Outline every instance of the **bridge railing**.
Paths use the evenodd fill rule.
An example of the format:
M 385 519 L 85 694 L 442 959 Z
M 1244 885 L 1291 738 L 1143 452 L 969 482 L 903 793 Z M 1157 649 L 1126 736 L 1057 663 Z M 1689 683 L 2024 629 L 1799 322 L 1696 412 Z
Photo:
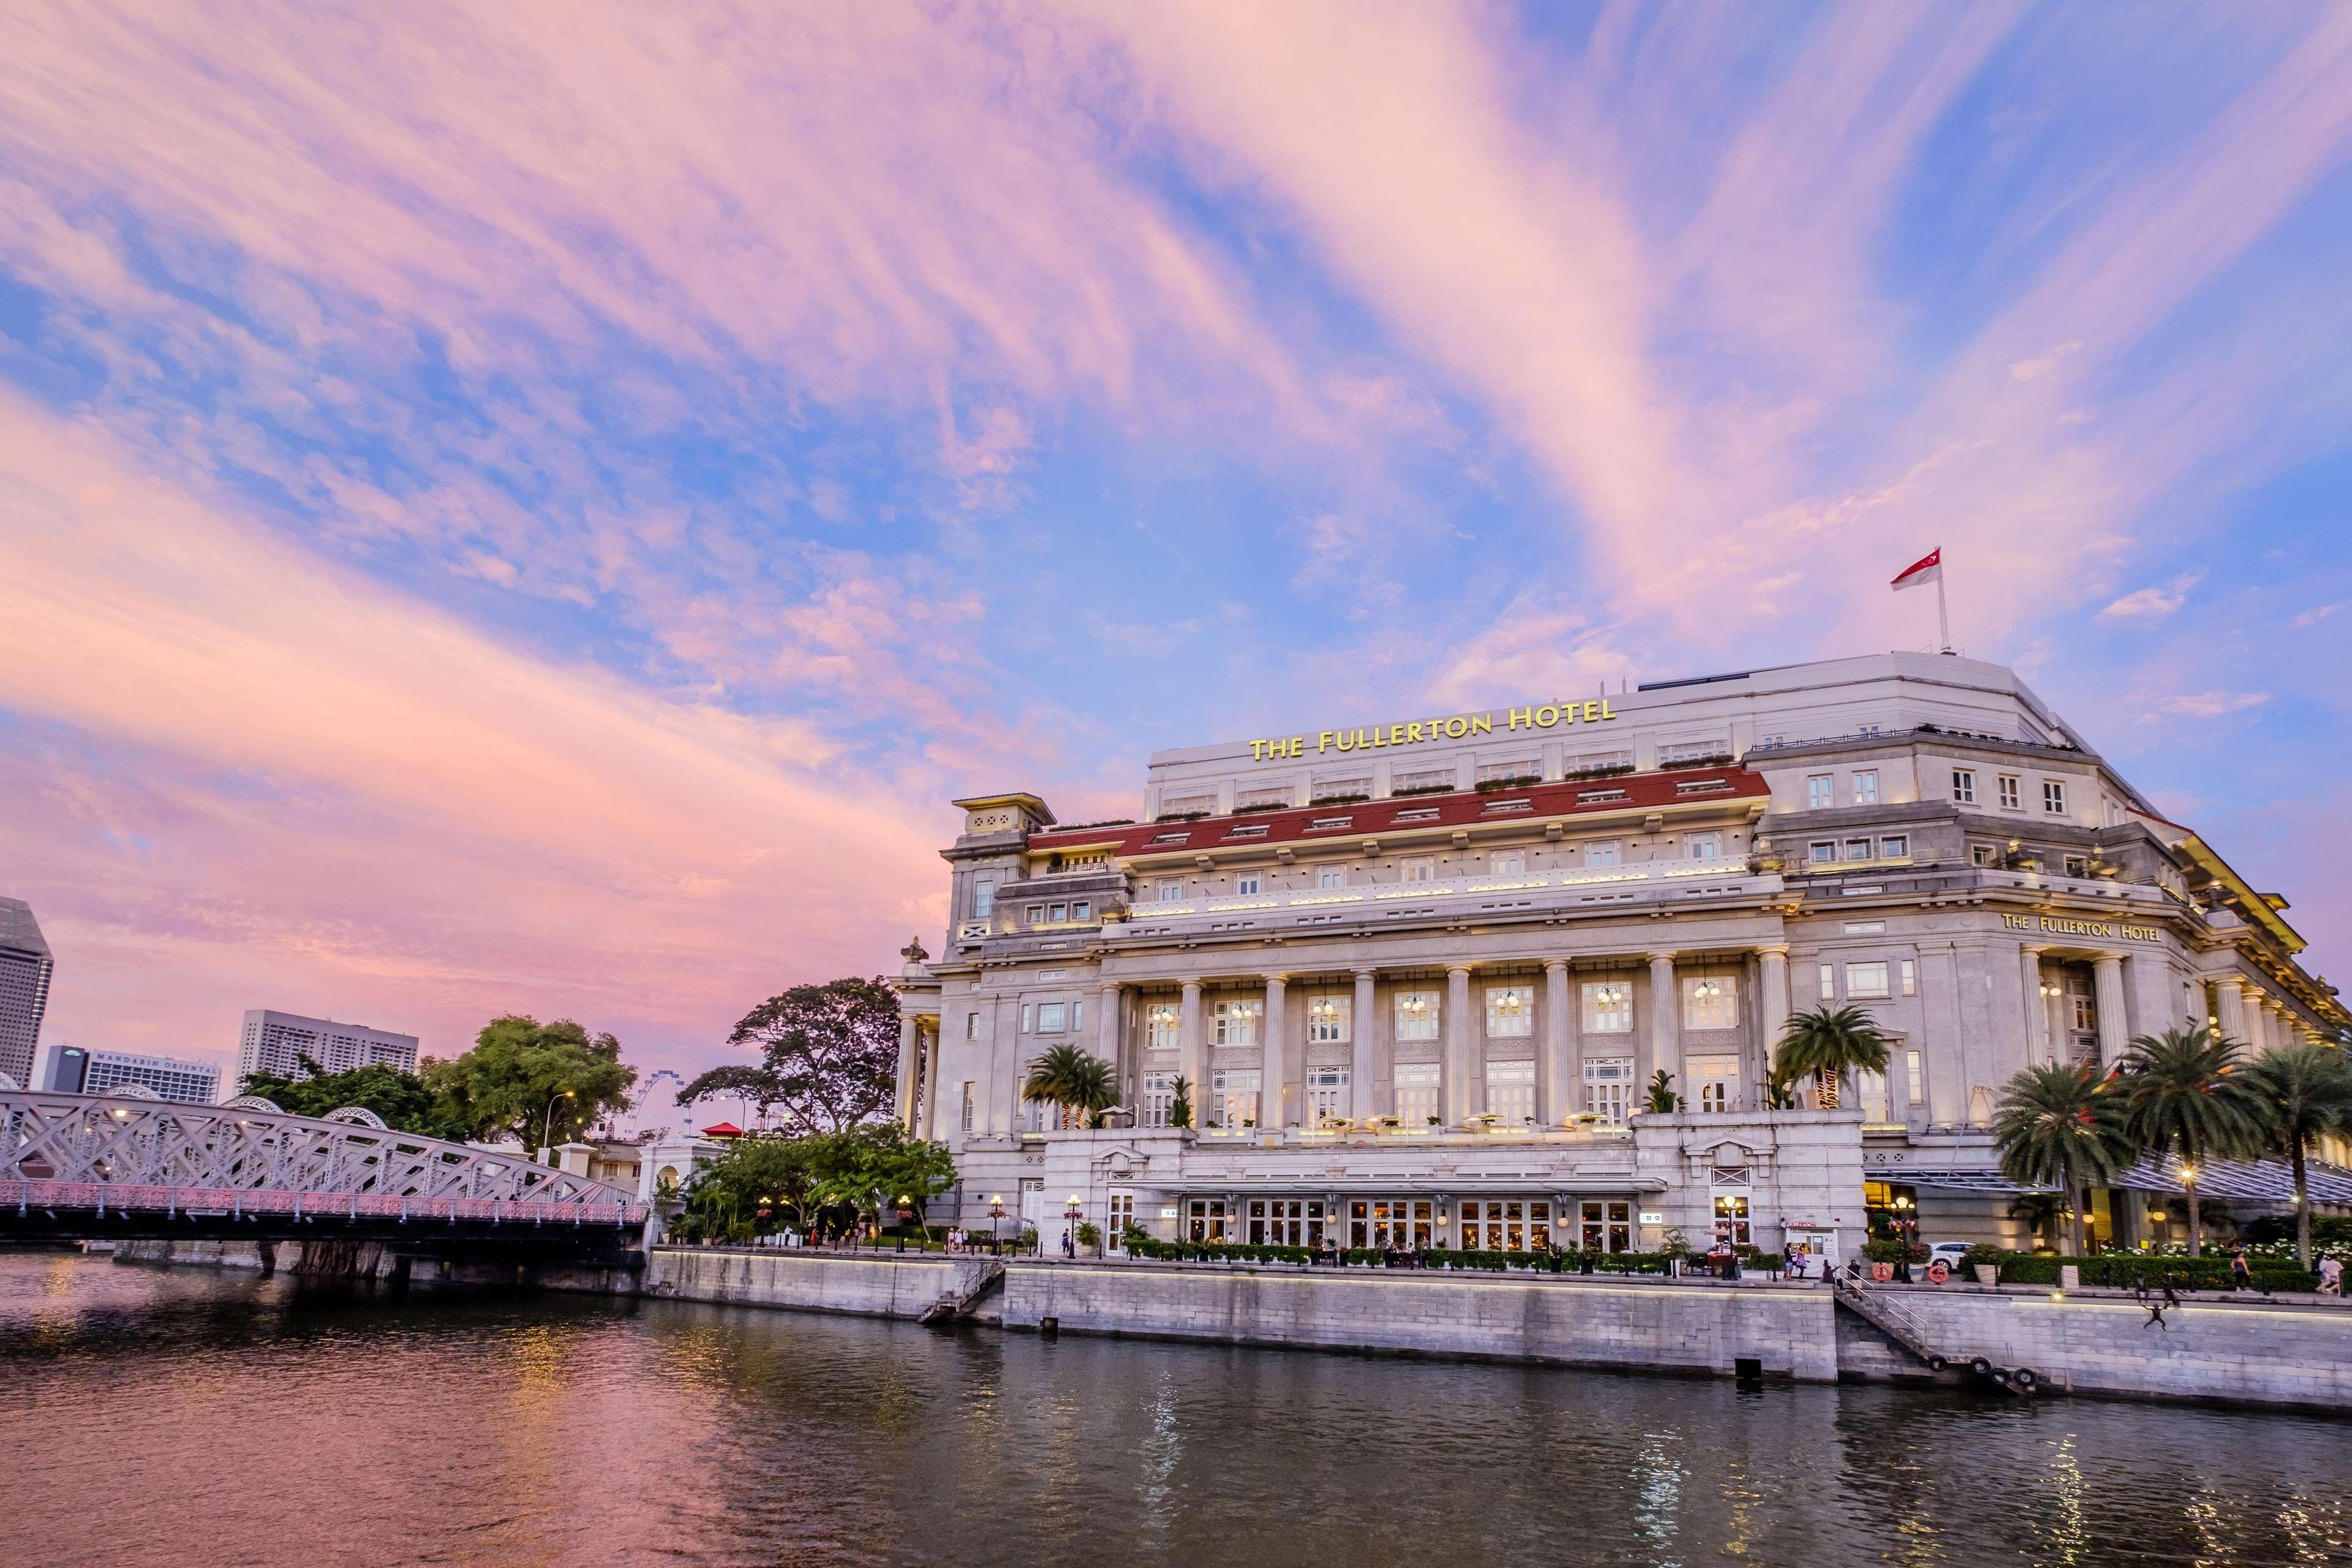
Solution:
M 578 1203 L 561 1205 L 499 1199 L 430 1198 L 388 1194 L 302 1192 L 249 1188 L 180 1187 L 92 1183 L 0 1181 L 0 1206 L 24 1214 L 32 1210 L 259 1215 L 409 1221 L 479 1222 L 529 1226 L 640 1226 L 649 1217 L 647 1206 L 624 1203 Z

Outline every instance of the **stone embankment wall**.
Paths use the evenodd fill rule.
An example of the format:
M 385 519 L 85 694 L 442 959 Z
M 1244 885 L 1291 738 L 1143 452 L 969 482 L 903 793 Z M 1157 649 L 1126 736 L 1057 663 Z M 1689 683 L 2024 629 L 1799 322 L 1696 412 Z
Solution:
M 1758 1371 L 1811 1381 L 1834 1381 L 1838 1373 L 1832 1302 L 1825 1291 L 1766 1284 L 1706 1287 L 1550 1277 L 1523 1279 L 1420 1271 L 1244 1269 L 1173 1266 L 1029 1264 L 1008 1269 L 1002 1309 L 1003 1326 L 1035 1330 L 1051 1319 L 1061 1331 L 1732 1374 L 1748 1360 Z
M 869 1257 L 810 1250 L 717 1251 L 656 1247 L 649 1252 L 641 1289 L 647 1295 L 688 1300 L 915 1319 L 954 1286 L 955 1263 L 940 1255 L 901 1258 L 888 1254 Z
M 2352 1304 L 2328 1299 L 2198 1300 L 2166 1310 L 2164 1326 L 2151 1324 L 2147 1308 L 2123 1293 L 2069 1291 L 2057 1300 L 2049 1289 L 1949 1288 L 1895 1291 L 1900 1303 L 1930 1326 L 1934 1348 L 1957 1360 L 1980 1354 L 2002 1368 L 2030 1368 L 2047 1385 L 2068 1392 L 2152 1398 L 2209 1400 L 2352 1412 Z

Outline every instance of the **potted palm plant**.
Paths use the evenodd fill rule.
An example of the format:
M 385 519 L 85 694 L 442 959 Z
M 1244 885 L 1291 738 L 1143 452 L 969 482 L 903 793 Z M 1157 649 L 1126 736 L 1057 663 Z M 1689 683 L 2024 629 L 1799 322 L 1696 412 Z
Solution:
M 1809 1079 L 1813 1084 L 1818 1106 L 1835 1100 L 1835 1089 L 1830 1087 L 1859 1070 L 1885 1074 L 1891 1059 L 1890 1047 L 1867 1010 L 1851 1005 L 1835 1008 L 1826 1005 L 1792 1014 L 1785 1023 L 1770 1076 L 1785 1090 Z

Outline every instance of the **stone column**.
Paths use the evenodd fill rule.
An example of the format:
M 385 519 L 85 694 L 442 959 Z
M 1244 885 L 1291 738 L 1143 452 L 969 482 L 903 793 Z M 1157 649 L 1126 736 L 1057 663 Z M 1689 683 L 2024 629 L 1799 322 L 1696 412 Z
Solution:
M 1380 1071 L 1378 1021 L 1376 1011 L 1376 972 L 1368 969 L 1354 971 L 1354 993 L 1350 1016 L 1351 1063 L 1350 1068 L 1350 1114 L 1357 1119 L 1394 1112 L 1392 1089 L 1384 1094 L 1375 1094 L 1391 1075 Z
M 2272 1030 L 2271 1006 L 2267 995 L 2258 988 L 2244 1000 L 2247 1029 L 2247 1044 L 2251 1053 L 2258 1055 L 2270 1047 Z
M 1673 1075 L 1675 1093 L 1687 1095 L 1680 1050 L 1680 1005 L 1674 954 L 1653 954 L 1649 956 L 1651 1005 L 1650 1037 L 1653 1059 L 1649 1074 L 1634 1086 L 1637 1103 L 1646 1094 L 1650 1079 L 1661 1068 Z
M 2114 955 L 2102 955 L 2094 960 L 2095 989 L 2097 1016 L 2100 1065 L 2110 1067 L 2119 1060 L 2126 1048 L 2126 1002 L 2122 959 Z
M 1098 988 L 1098 1004 L 1097 1056 L 1111 1068 L 1121 1104 L 1137 1108 L 1139 1115 L 1139 1081 L 1123 1046 L 1122 988 L 1118 983 L 1101 983 Z
M 1261 1096 L 1258 1119 L 1260 1129 L 1280 1129 L 1291 1121 L 1285 1076 L 1284 1015 L 1287 978 L 1276 973 L 1265 976 L 1265 1015 L 1262 1034 Z
M 1557 1130 L 1576 1107 L 1575 1095 L 1581 1070 L 1574 1057 L 1569 966 L 1564 960 L 1551 960 L 1545 964 L 1545 1048 L 1538 1061 L 1538 1114 L 1542 1127 Z
M 1469 1079 L 1470 1044 L 1475 1037 L 1472 1026 L 1468 965 L 1448 966 L 1448 990 L 1445 1006 L 1442 1099 L 1445 1126 L 1461 1126 L 1475 1110 L 1478 1100 Z
M 1208 1089 L 1205 1081 L 1202 1024 L 1202 984 L 1195 979 L 1182 982 L 1179 1037 L 1179 1075 L 1190 1086 L 1189 1096 L 1192 1106 L 1195 1131 L 1204 1124 Z
M 1764 1103 L 1764 1076 L 1769 1075 L 1790 1010 L 1788 951 L 1785 945 L 1762 947 L 1758 950 L 1759 986 L 1758 1018 L 1761 1038 L 1756 1081 L 1750 1088 L 1748 1103 L 1759 1109 Z
M 922 1036 L 917 1047 L 926 1063 L 920 1102 L 917 1111 L 917 1136 L 930 1141 L 941 1141 L 945 1135 L 940 1126 L 941 1044 L 944 1016 L 943 1013 Z
M 917 1068 L 919 1030 L 916 1016 L 911 1014 L 903 1014 L 900 1022 L 897 1078 L 896 1117 L 898 1125 L 911 1135 L 914 1131 L 914 1117 L 918 1071 Z
M 2248 1025 L 2242 977 L 2235 975 L 2216 976 L 2214 983 L 2220 1031 L 2226 1037 L 2243 1045 L 2252 1044 Z
M 2050 1025 L 2050 999 L 2044 993 L 2041 947 L 2021 945 L 2020 974 L 2024 990 L 2026 1055 L 2029 1065 L 2042 1065 L 2054 1059 Z

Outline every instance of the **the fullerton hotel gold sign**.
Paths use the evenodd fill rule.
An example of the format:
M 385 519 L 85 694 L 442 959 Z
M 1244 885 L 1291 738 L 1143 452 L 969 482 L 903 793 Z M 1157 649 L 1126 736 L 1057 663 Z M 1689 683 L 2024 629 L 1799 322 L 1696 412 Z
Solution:
M 1312 750 L 1317 753 L 1411 745 L 1493 733 L 1497 714 L 1489 711 L 1345 730 L 1318 731 Z M 1613 721 L 1620 717 L 1605 698 L 1582 701 L 1511 708 L 1502 711 L 1505 731 L 1542 731 L 1577 723 L 1591 724 Z M 1253 761 L 1308 755 L 1308 736 L 1301 735 L 1250 741 Z
M 2164 933 L 2160 927 L 2116 921 L 2040 916 L 2032 917 L 2005 913 L 2001 917 L 2006 928 L 2018 931 L 2034 930 L 2055 934 L 2089 936 L 2145 942 L 2161 942 Z

